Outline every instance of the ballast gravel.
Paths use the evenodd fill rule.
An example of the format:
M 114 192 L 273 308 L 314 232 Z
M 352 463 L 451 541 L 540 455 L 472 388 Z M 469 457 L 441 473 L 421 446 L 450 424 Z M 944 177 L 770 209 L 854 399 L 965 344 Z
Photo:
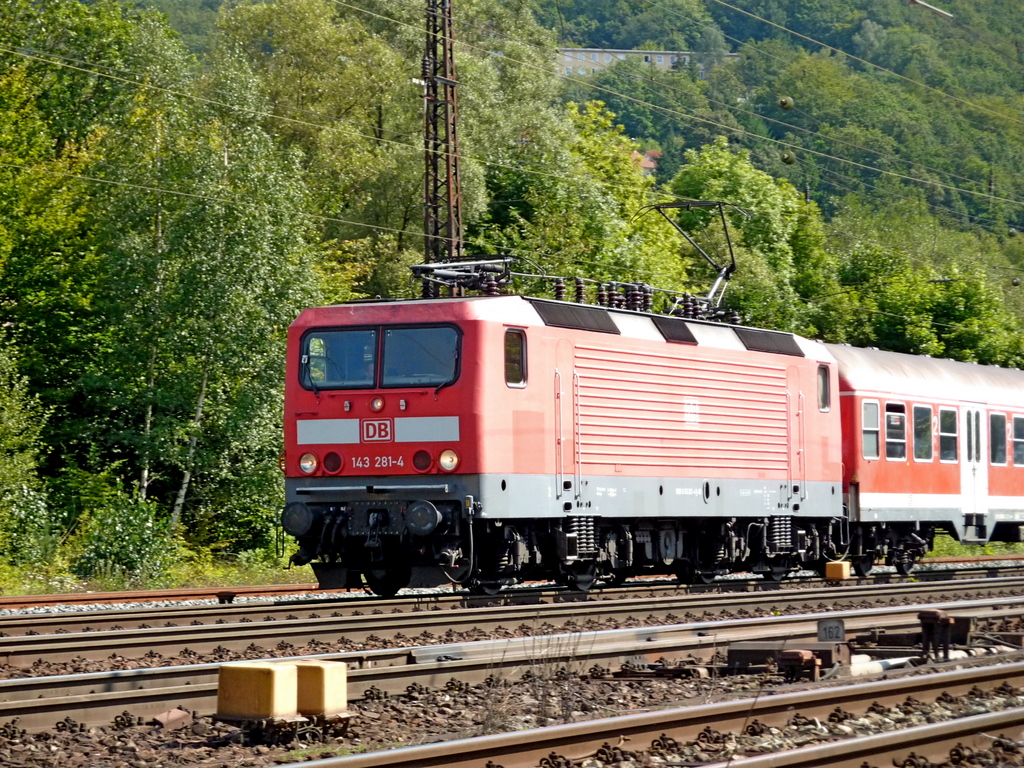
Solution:
M 166 768 L 173 766 L 201 766 L 211 768 L 258 768 L 350 754 L 593 719 L 640 711 L 707 703 L 762 694 L 782 684 L 778 678 L 766 675 L 713 679 L 591 679 L 540 664 L 523 680 L 509 684 L 496 681 L 474 686 L 451 682 L 444 690 L 428 691 L 414 687 L 401 696 L 373 696 L 352 705 L 353 720 L 321 742 L 303 742 L 247 744 L 238 728 L 204 718 L 184 718 L 184 727 L 172 731 L 155 725 L 127 725 L 131 718 L 124 718 L 120 726 L 83 729 L 67 721 L 61 730 L 27 735 L 11 723 L 0 727 L 0 765 L 13 768 L 47 768 L 87 766 L 94 768 Z M 708 731 L 689 743 L 664 742 L 653 751 L 612 750 L 576 761 L 580 768 L 626 768 L 719 762 L 744 756 L 767 753 L 1024 706 L 1024 690 L 1004 686 L 998 690 L 924 703 L 909 699 L 897 707 L 872 706 L 868 712 L 855 715 L 838 711 L 826 722 L 794 714 L 786 728 L 759 728 L 752 722 L 745 734 Z M 960 768 L 1024 765 L 1024 743 L 994 738 L 992 749 L 974 753 Z
M 60 604 L 17 609 L 0 609 L 0 617 L 9 616 L 99 611 L 123 611 L 165 608 L 169 605 L 168 601 L 129 602 L 85 604 Z M 332 592 L 328 593 L 303 593 L 275 596 L 274 601 L 314 601 L 364 598 L 366 594 L 358 592 Z M 962 570 L 964 564 L 936 562 L 916 566 L 914 572 Z M 452 595 L 452 587 L 403 589 L 400 595 Z M 173 601 L 174 606 L 189 607 L 208 607 L 217 605 L 218 601 L 214 599 Z M 1006 568 L 1020 566 L 1024 561 L 1009 559 L 985 562 L 985 568 Z M 265 603 L 269 598 L 259 596 L 251 597 L 239 596 L 234 599 L 234 604 Z M 748 580 L 755 577 L 741 573 L 717 577 L 719 581 Z M 880 566 L 873 568 L 872 575 L 892 574 L 896 572 L 894 566 Z M 799 571 L 792 575 L 807 578 L 817 576 L 811 571 Z M 516 585 L 505 589 L 513 590 L 518 588 L 533 589 L 540 585 L 534 583 L 527 585 Z M 667 580 L 651 580 L 651 583 L 672 583 Z

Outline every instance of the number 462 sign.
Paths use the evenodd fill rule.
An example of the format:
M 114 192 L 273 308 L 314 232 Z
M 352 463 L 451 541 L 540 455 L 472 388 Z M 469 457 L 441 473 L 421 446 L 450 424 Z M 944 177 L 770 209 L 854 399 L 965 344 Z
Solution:
M 843 619 L 826 619 L 817 621 L 818 642 L 846 642 L 845 625 Z

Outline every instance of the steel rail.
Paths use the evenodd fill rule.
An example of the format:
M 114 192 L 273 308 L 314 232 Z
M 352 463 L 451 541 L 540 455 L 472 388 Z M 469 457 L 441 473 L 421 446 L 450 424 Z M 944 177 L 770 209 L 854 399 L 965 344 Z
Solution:
M 553 764 L 552 753 L 576 761 L 593 755 L 604 746 L 619 746 L 629 751 L 648 750 L 654 740 L 667 735 L 678 742 L 694 741 L 704 728 L 737 733 L 755 719 L 766 726 L 783 727 L 795 713 L 824 720 L 837 707 L 860 715 L 873 702 L 897 704 L 912 696 L 920 700 L 935 699 L 942 691 L 961 697 L 975 687 L 991 691 L 1006 682 L 1018 686 L 1024 685 L 1024 663 L 960 670 L 737 700 L 725 703 L 659 711 L 543 728 L 301 763 L 308 768 L 433 768 L 478 768 L 486 764 L 499 764 L 507 768 L 532 768 L 546 758 Z M 912 749 L 936 756 L 956 742 L 973 734 L 1024 725 L 1024 708 L 905 729 L 878 735 L 750 758 L 737 758 L 727 763 L 734 768 L 858 768 L 867 759 L 903 748 L 902 755 Z M 715 764 L 713 768 L 725 768 L 725 764 Z
M 82 605 L 135 602 L 171 602 L 202 599 L 227 600 L 239 597 L 264 597 L 295 594 L 346 591 L 322 589 L 316 584 L 293 584 L 225 587 L 203 587 L 115 592 L 97 592 L 63 593 L 39 595 L 0 595 L 0 609 L 18 609 L 62 605 Z
M 1019 739 L 1019 730 L 1024 724 L 1024 707 L 1007 710 L 850 739 L 763 756 L 736 759 L 727 763 L 705 764 L 702 768 L 860 768 L 866 765 L 901 765 L 912 756 L 917 759 L 911 764 L 920 765 L 924 759 L 935 765 L 956 765 L 951 758 L 951 749 L 967 747 L 979 751 L 991 749 L 993 742 L 992 734 L 1008 729 L 1014 729 L 1013 740 Z
M 0 662 L 17 667 L 26 667 L 38 661 L 59 662 L 77 658 L 99 660 L 115 655 L 137 659 L 151 652 L 167 655 L 247 650 L 251 645 L 267 649 L 283 643 L 295 645 L 337 637 L 342 642 L 362 642 L 384 635 L 420 636 L 428 632 L 443 638 L 448 632 L 471 631 L 489 632 L 513 629 L 523 625 L 532 628 L 575 622 L 641 619 L 645 621 L 667 619 L 695 610 L 749 610 L 769 606 L 775 610 L 810 610 L 809 598 L 802 590 L 753 597 L 744 594 L 737 604 L 700 604 L 707 597 L 660 597 L 614 601 L 590 601 L 579 603 L 543 603 L 503 606 L 460 612 L 437 610 L 407 613 L 259 621 L 192 626 L 110 630 L 90 632 L 0 637 Z M 957 593 L 969 588 L 985 593 L 1024 589 L 1024 580 L 957 582 Z M 928 602 L 954 600 L 948 583 L 914 586 L 916 595 L 929 595 Z M 872 596 L 873 592 L 855 588 L 840 593 L 848 600 Z M 840 592 L 832 588 L 816 598 L 835 602 Z
M 667 579 L 644 578 L 632 580 L 622 586 L 596 589 L 588 593 L 574 592 L 561 587 L 539 587 L 504 590 L 495 596 L 472 595 L 464 592 L 411 593 L 388 599 L 352 590 L 326 590 L 313 584 L 273 585 L 249 587 L 196 588 L 126 592 L 69 593 L 31 596 L 0 596 L 0 610 L 44 607 L 98 605 L 134 602 L 166 602 L 167 606 L 142 608 L 24 614 L 0 616 L 0 633 L 30 621 L 37 621 L 44 627 L 61 619 L 72 625 L 89 626 L 85 617 L 97 617 L 98 622 L 123 617 L 127 621 L 202 619 L 206 617 L 260 612 L 258 606 L 303 605 L 357 606 L 361 609 L 405 610 L 409 605 L 461 603 L 465 607 L 504 604 L 519 604 L 548 599 L 570 602 L 625 598 L 639 593 L 684 595 L 729 594 L 739 592 L 778 592 L 835 587 L 837 583 L 818 577 L 793 577 L 777 583 L 760 579 L 728 579 L 706 584 L 684 584 Z M 993 566 L 984 563 L 997 559 L 1003 561 L 1012 560 L 1014 556 L 985 556 L 974 559 L 938 558 L 934 562 L 963 564 L 967 567 L 956 570 L 928 570 L 918 568 L 908 577 L 886 572 L 843 581 L 842 588 L 929 582 L 943 582 L 966 579 L 1024 577 L 1024 562 L 1019 566 Z M 231 604 L 235 598 L 268 598 L 320 593 L 332 596 L 319 599 L 303 599 L 247 604 Z M 215 606 L 179 606 L 174 603 L 199 599 L 217 599 L 222 603 Z
M 512 590 L 493 597 L 477 597 L 466 595 L 420 595 L 388 600 L 335 599 L 286 601 L 202 607 L 182 606 L 125 611 L 97 611 L 0 617 L 0 637 L 80 632 L 95 632 L 177 627 L 218 623 L 333 618 L 369 613 L 401 613 L 554 604 L 591 604 L 621 600 L 675 599 L 678 612 L 707 610 L 708 595 L 715 595 L 716 607 L 750 611 L 765 607 L 776 608 L 819 601 L 850 600 L 907 592 L 907 582 L 886 582 L 866 584 L 832 584 L 810 588 L 772 585 L 750 593 L 749 584 L 737 590 L 690 590 L 674 584 L 659 584 L 589 593 L 543 590 Z M 997 579 L 957 579 L 957 590 L 985 590 L 1024 589 L 1023 576 Z M 914 583 L 914 595 L 923 595 L 952 590 L 948 579 L 924 583 Z
M 348 691 L 350 700 L 360 699 L 371 687 L 390 694 L 402 693 L 412 683 L 438 689 L 453 678 L 468 683 L 480 683 L 492 676 L 513 680 L 525 671 L 569 665 L 580 675 L 595 664 L 609 667 L 626 662 L 654 662 L 661 659 L 706 658 L 735 640 L 782 640 L 798 648 L 801 642 L 816 639 L 818 613 L 791 617 L 768 617 L 667 626 L 482 641 L 449 645 L 412 647 L 304 657 L 346 662 L 350 666 Z M 0 681 L 0 723 L 20 717 L 20 727 L 36 730 L 50 727 L 66 713 L 88 725 L 104 725 L 126 709 L 136 715 L 151 716 L 179 705 L 205 713 L 215 712 L 219 663 L 22 679 Z M 830 618 L 843 618 L 850 632 L 883 628 L 894 632 L 917 628 L 919 605 L 897 609 L 887 607 L 825 614 Z M 981 611 L 987 616 L 1020 615 L 1022 608 L 1015 598 L 981 602 L 962 601 L 941 606 L 951 612 Z

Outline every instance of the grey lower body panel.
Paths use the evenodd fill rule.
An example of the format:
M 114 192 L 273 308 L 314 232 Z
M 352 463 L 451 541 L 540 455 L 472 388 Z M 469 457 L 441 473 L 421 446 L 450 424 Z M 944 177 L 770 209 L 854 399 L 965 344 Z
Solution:
M 619 518 L 699 517 L 703 518 L 760 517 L 779 514 L 802 518 L 840 517 L 844 511 L 840 482 L 806 482 L 759 478 L 741 479 L 650 477 L 624 477 L 620 475 L 593 475 L 571 476 L 504 474 L 477 475 L 321 478 L 289 478 L 285 486 L 288 503 L 327 504 L 369 499 L 436 500 L 464 500 L 471 495 L 480 505 L 479 519 L 561 518 L 573 515 Z

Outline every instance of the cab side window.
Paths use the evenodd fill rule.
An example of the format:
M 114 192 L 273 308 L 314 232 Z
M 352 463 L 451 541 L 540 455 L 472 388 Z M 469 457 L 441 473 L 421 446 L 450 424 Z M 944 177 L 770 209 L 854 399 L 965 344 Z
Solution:
M 511 387 L 525 387 L 527 380 L 526 351 L 526 337 L 524 331 L 517 329 L 508 329 L 505 334 L 504 341 L 504 356 L 505 378 L 507 385 Z
M 817 382 L 818 386 L 818 403 L 819 411 L 827 413 L 830 409 L 830 386 L 829 367 L 821 364 L 818 368 Z

